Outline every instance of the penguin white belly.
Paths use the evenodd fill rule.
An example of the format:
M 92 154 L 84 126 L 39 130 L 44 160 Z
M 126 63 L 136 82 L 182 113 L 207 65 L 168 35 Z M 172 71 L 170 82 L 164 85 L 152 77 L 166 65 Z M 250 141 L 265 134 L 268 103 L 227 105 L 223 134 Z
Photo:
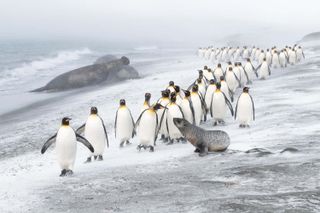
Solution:
M 244 124 L 246 125 L 250 123 L 253 119 L 253 111 L 251 99 L 249 95 L 244 93 L 240 96 L 237 107 L 237 115 L 236 120 L 239 121 L 240 124 Z
M 129 140 L 132 136 L 133 128 L 134 128 L 129 110 L 127 108 L 121 109 L 121 107 L 118 111 L 117 117 L 116 136 L 117 140 L 118 140 L 121 142 Z
M 232 92 L 235 92 L 238 86 L 238 82 L 233 73 L 229 71 L 228 71 L 226 75 L 226 81 L 229 87 Z
M 74 130 L 69 126 L 62 126 L 59 130 L 57 134 L 56 141 L 56 150 L 57 154 L 58 162 L 62 170 L 63 169 L 68 169 L 73 170 L 76 154 L 77 149 L 76 138 Z
M 155 139 L 156 127 L 156 116 L 155 112 L 147 111 L 145 113 L 144 112 L 140 120 L 138 131 L 138 134 L 137 132 L 140 142 L 140 144 L 145 145 L 153 145 L 154 139 Z
M 213 97 L 212 104 L 212 109 L 211 109 L 213 113 L 213 118 L 217 120 L 223 120 L 225 118 L 226 112 L 226 106 L 225 99 L 222 92 L 215 92 Z
M 166 119 L 167 115 L 166 117 L 167 110 L 161 109 L 159 109 L 158 111 L 157 109 L 158 121 L 160 123 L 162 116 L 163 118 L 163 120 L 162 120 L 159 132 L 159 134 L 165 135 L 163 136 L 167 137 L 168 135 L 168 134 L 166 126 Z M 160 100 L 159 102 L 161 105 L 166 107 L 168 105 L 169 101 L 169 99 L 164 99 L 166 100 Z
M 205 78 L 209 81 L 209 80 L 213 79 L 213 75 L 212 72 L 210 72 L 206 70 L 204 70 L 203 74 Z
M 300 49 L 299 48 L 296 52 L 296 56 L 297 62 L 300 62 L 301 61 L 303 57 L 302 50 Z
M 272 56 L 270 52 L 269 51 L 266 55 L 266 60 L 268 64 L 269 65 L 270 65 L 272 60 Z
M 265 57 L 265 55 L 264 54 L 260 54 L 259 59 L 258 57 L 258 62 L 259 64 L 263 62 L 263 60 Z
M 248 75 L 249 80 L 252 81 L 254 78 L 254 72 L 252 66 L 250 64 L 246 64 L 245 69 Z
M 249 54 L 248 50 L 244 50 L 243 55 L 243 59 L 249 58 Z
M 259 72 L 260 70 L 259 74 L 259 78 L 261 79 L 265 79 L 267 78 L 269 74 L 268 67 L 267 63 L 263 63 L 261 66 Z
M 279 60 L 281 67 L 286 67 L 286 57 L 282 52 L 279 56 Z
M 169 137 L 172 139 L 178 139 L 182 137 L 183 137 L 180 131 L 179 130 L 175 125 L 173 121 L 173 118 L 183 118 L 183 115 L 182 115 L 180 110 L 178 106 L 176 105 L 170 105 L 168 111 L 167 116 L 167 120 L 169 132 Z
M 231 98 L 229 93 L 229 89 L 227 83 L 224 81 L 222 81 L 221 84 L 221 91 L 226 95 L 227 99 L 231 102 Z M 210 104 L 207 106 L 210 107 Z
M 245 72 L 243 68 L 239 68 L 240 72 L 240 79 L 241 85 L 245 85 L 247 82 L 247 78 Z
M 191 96 L 191 100 L 193 105 L 194 111 L 195 121 L 195 125 L 199 126 L 200 124 L 203 113 L 202 110 L 202 106 L 200 98 L 197 94 L 192 94 Z
M 202 96 L 203 98 L 206 92 L 206 88 L 204 84 L 202 83 L 200 84 L 198 84 L 199 91 Z
M 106 139 L 102 122 L 100 118 L 98 116 L 94 115 L 95 116 L 89 116 L 89 117 L 86 123 L 85 128 L 84 134 L 86 139 L 91 143 L 94 148 L 94 153 L 91 153 L 90 151 L 90 155 L 96 155 L 94 156 L 101 155 L 102 155 L 104 151 L 106 142 Z
M 220 68 L 218 68 L 214 71 L 214 75 L 217 82 L 220 82 L 220 77 L 224 75 L 223 72 L 224 71 Z
M 234 67 L 233 71 L 235 75 L 236 75 L 239 80 L 241 79 L 240 69 L 238 67 Z
M 279 58 L 277 54 L 274 54 L 272 60 L 272 67 L 276 68 L 280 66 L 279 62 Z
M 216 89 L 216 86 L 214 85 L 209 85 L 206 92 L 205 97 L 205 101 L 207 108 L 210 107 L 211 102 L 213 94 Z
M 296 63 L 296 55 L 294 51 L 291 51 L 289 54 L 289 62 L 292 66 L 293 65 Z
M 180 106 L 181 106 L 182 111 L 184 115 L 184 117 L 188 122 L 193 123 L 193 116 L 190 106 L 188 99 L 183 99 Z

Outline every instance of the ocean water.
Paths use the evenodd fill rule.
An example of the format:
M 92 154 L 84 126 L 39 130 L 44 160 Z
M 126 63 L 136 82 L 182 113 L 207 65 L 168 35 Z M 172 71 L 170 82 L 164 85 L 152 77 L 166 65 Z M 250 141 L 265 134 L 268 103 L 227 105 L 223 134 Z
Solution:
M 107 54 L 111 54 L 120 57 L 123 55 L 128 56 L 133 66 L 137 68 L 141 76 L 151 73 L 150 65 L 160 64 L 164 62 L 173 61 L 181 54 L 185 52 L 186 48 L 182 49 L 176 48 L 163 48 L 156 45 L 150 45 L 143 46 L 128 44 L 112 44 L 100 41 L 42 41 L 28 40 L 24 41 L 8 40 L 0 40 L 0 99 L 2 103 L 0 106 L 0 116 L 7 113 L 15 111 L 38 102 L 58 97 L 62 94 L 60 93 L 30 93 L 29 91 L 42 86 L 56 76 L 68 71 L 87 65 L 91 64 L 99 57 Z M 186 51 L 192 51 L 192 49 Z

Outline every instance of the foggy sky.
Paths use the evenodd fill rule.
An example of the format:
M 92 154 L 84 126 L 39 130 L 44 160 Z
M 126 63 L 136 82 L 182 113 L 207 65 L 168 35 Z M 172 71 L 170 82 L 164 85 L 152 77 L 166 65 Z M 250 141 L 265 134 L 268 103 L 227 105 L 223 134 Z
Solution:
M 307 33 L 320 30 L 319 0 L 294 1 L 290 0 L 267 0 L 263 1 L 243 0 L 148 0 L 25 0 L 0 0 L 0 38 L 15 38 L 22 39 L 26 38 L 53 39 L 57 38 L 80 39 L 98 39 L 110 41 L 124 41 L 145 43 L 150 43 L 158 41 L 165 42 L 205 42 L 231 35 L 240 34 L 247 34 L 256 35 L 276 40 L 278 36 L 292 40 L 296 40 Z

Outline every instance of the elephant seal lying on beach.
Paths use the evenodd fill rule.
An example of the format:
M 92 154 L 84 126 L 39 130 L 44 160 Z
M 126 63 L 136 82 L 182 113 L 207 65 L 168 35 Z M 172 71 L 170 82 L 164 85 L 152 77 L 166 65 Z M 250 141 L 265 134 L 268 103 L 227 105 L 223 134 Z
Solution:
M 195 152 L 199 152 L 199 156 L 204 156 L 208 154 L 208 151 L 215 152 L 221 151 L 225 151 L 228 147 L 230 144 L 230 139 L 227 133 L 223 131 L 219 130 L 213 130 L 207 131 L 201 128 L 190 123 L 186 120 L 181 118 L 173 118 L 173 121 L 176 126 L 180 131 L 185 138 L 193 145 L 196 147 L 196 148 Z
M 121 80 L 138 78 L 139 74 L 133 67 L 129 65 L 130 63 L 129 59 L 124 56 L 119 59 L 109 61 L 103 57 L 97 60 L 95 64 L 82 67 L 68 72 L 60 75 L 56 77 L 43 87 L 36 89 L 30 92 L 37 92 L 48 91 L 52 92 L 61 91 L 89 86 L 98 84 L 104 82 L 111 82 L 113 83 Z M 107 59 L 110 59 L 109 55 Z M 107 63 L 102 63 L 105 61 Z

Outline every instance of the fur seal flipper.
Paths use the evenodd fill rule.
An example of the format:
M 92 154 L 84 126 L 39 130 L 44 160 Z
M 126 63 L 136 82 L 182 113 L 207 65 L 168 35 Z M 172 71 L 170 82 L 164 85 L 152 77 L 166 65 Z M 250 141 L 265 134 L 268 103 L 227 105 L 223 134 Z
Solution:
M 230 144 L 230 139 L 227 133 L 223 131 L 219 130 L 210 130 L 208 131 L 201 128 L 190 123 L 186 120 L 181 118 L 175 118 L 173 119 L 174 123 L 183 135 L 190 143 L 196 147 L 196 148 L 195 152 L 199 152 L 199 156 L 204 156 L 209 152 L 225 151 L 228 147 Z

